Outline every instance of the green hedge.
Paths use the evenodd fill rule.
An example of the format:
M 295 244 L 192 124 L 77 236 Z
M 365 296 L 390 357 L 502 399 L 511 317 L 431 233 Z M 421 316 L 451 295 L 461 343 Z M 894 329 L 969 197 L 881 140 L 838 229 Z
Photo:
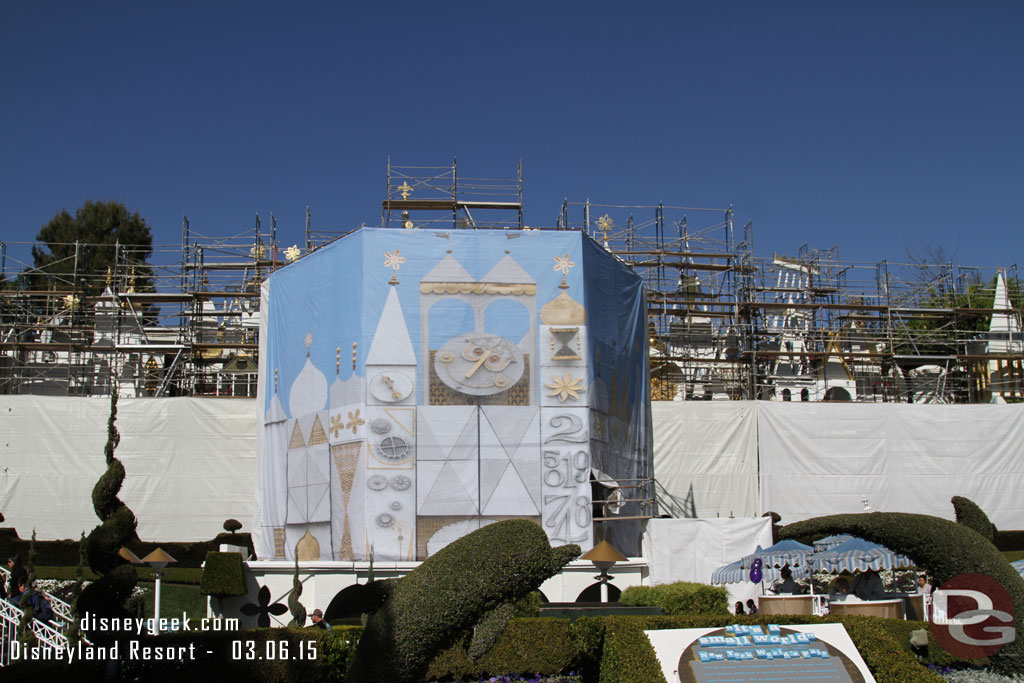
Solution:
M 990 541 L 994 540 L 996 528 L 984 511 L 976 504 L 968 498 L 955 496 L 950 500 L 954 508 L 956 521 L 972 529 Z
M 1009 531 L 998 530 L 993 541 L 997 548 L 1002 551 L 1015 551 L 1024 550 L 1024 531 L 1018 530 L 1007 530 Z
M 517 674 L 552 674 L 570 670 L 573 666 L 577 651 L 574 640 L 570 636 L 570 623 L 565 619 L 532 618 L 511 620 L 498 642 L 485 654 L 474 662 L 468 654 L 471 632 L 465 632 L 453 646 L 441 652 L 431 663 L 427 673 L 427 680 L 456 680 L 471 677 L 486 677 Z
M 599 683 L 619 683 L 627 681 L 631 683 L 666 683 L 659 663 L 649 640 L 640 627 L 624 618 L 609 618 L 606 623 L 601 654 Z
M 677 582 L 669 584 L 650 586 L 630 586 L 622 594 L 618 602 L 624 605 L 646 605 L 662 607 L 666 615 L 729 615 L 728 590 L 724 587 L 685 582 Z
M 223 597 L 244 595 L 247 593 L 242 555 L 236 552 L 211 552 L 207 554 L 199 591 L 204 595 Z
M 196 568 L 182 568 L 170 566 L 165 568 L 162 575 L 164 582 L 198 586 L 201 582 L 204 570 Z M 36 566 L 36 575 L 38 579 L 50 579 L 72 581 L 76 579 L 77 567 L 66 567 Z M 147 565 L 134 567 L 139 581 L 151 581 L 153 577 L 153 569 Z M 90 568 L 85 567 L 83 573 L 85 580 L 94 582 L 98 577 Z
M 199 568 L 209 551 L 218 551 L 221 544 L 227 544 L 245 547 L 251 553 L 253 549 L 251 537 L 248 533 L 238 534 L 220 533 L 214 538 L 207 541 L 187 542 L 136 542 L 128 544 L 129 548 L 142 559 L 159 546 L 175 558 L 177 567 Z M 36 565 L 63 566 L 76 567 L 79 561 L 79 540 L 66 540 L 36 541 Z M 23 558 L 27 558 L 30 541 L 21 539 L 14 528 L 0 528 L 0 556 L 3 560 L 17 553 Z

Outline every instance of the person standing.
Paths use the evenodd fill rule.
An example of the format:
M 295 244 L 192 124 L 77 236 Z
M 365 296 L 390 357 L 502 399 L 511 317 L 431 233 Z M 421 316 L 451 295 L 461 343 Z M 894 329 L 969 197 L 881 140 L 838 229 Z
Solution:
M 747 609 L 747 614 L 754 615 L 758 614 L 758 609 L 753 599 L 748 599 L 746 603 Z
M 922 595 L 922 601 L 924 612 L 923 618 L 926 622 L 931 620 L 932 596 L 934 589 L 925 574 L 920 574 L 917 580 L 917 592 Z
M 323 618 L 323 612 L 319 609 L 314 609 L 311 616 L 312 624 L 313 628 L 316 628 L 324 630 L 330 630 L 330 626 L 328 624 Z

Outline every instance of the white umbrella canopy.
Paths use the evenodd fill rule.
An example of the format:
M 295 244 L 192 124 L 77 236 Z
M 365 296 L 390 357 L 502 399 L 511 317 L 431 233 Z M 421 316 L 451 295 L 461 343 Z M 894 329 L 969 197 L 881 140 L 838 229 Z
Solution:
M 854 537 L 847 540 L 829 550 L 815 554 L 812 559 L 815 571 L 831 573 L 856 572 L 875 570 L 907 568 L 915 566 L 913 562 L 904 555 L 896 553 L 881 545 Z

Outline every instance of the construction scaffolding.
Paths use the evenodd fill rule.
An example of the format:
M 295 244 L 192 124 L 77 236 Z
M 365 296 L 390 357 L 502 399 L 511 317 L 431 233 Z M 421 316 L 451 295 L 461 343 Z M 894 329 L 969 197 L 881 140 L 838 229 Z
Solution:
M 188 218 L 183 218 L 181 245 L 153 247 L 148 260 L 138 257 L 151 249 L 130 245 L 73 245 L 74 263 L 61 267 L 72 275 L 56 273 L 10 256 L 11 246 L 27 252 L 27 243 L 5 244 L 0 280 L 0 394 L 25 394 L 84 396 L 109 394 L 115 384 L 120 396 L 155 396 L 195 395 L 255 397 L 258 367 L 259 285 L 268 273 L 287 262 L 276 245 L 276 222 L 272 215 L 270 232 L 263 232 L 258 216 L 253 230 L 226 237 L 211 237 L 192 231 Z M 112 262 L 102 273 L 85 270 L 85 253 L 107 248 Z
M 793 255 L 754 256 L 752 223 L 736 229 L 733 209 L 659 205 L 629 206 L 565 201 L 550 230 L 582 230 L 640 274 L 647 286 L 650 321 L 652 393 L 657 400 L 759 400 L 975 403 L 1023 400 L 1024 394 L 1024 338 L 1021 333 L 1022 289 L 1016 265 L 987 269 L 944 263 L 841 263 L 837 248 L 820 250 L 804 245 Z M 277 268 L 350 232 L 315 229 L 307 207 L 304 248 L 279 246 L 275 216 L 266 230 L 257 215 L 253 228 L 222 238 L 199 233 L 183 218 L 180 245 L 144 249 L 130 245 L 76 245 L 59 272 L 35 268 L 28 255 L 30 243 L 0 243 L 0 394 L 101 395 L 116 387 L 124 396 L 256 396 L 260 283 Z M 432 167 L 394 166 L 389 159 L 380 226 L 399 229 L 524 229 L 522 163 L 509 179 L 459 176 L 457 165 Z M 88 255 L 100 248 L 111 250 L 110 267 L 104 272 L 87 271 Z

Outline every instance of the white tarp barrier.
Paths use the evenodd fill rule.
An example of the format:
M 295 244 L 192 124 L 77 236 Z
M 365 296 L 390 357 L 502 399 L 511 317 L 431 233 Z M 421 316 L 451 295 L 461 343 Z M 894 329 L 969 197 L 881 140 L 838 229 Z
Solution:
M 123 463 L 127 474 L 119 496 L 137 516 L 139 537 L 148 541 L 181 541 L 208 540 L 221 531 L 225 518 L 237 518 L 247 525 L 253 517 L 257 472 L 256 448 L 257 406 L 253 400 L 171 398 L 167 399 L 120 399 L 116 424 L 122 438 L 115 454 Z M 110 399 L 27 396 L 0 396 L 0 510 L 6 519 L 3 525 L 16 528 L 22 538 L 29 538 L 34 528 L 40 540 L 75 538 L 99 524 L 91 502 L 91 490 L 106 467 L 103 453 Z
M 732 401 L 716 402 L 679 402 L 653 401 L 652 406 L 653 430 L 653 456 L 659 512 L 677 517 L 757 517 L 764 511 L 758 508 L 756 403 Z
M 1024 404 L 1003 405 L 807 404 L 759 402 L 757 406 L 762 509 L 780 513 L 784 524 L 821 515 L 864 511 L 864 497 L 873 510 L 927 514 L 950 519 L 955 518 L 950 499 L 956 494 L 975 501 L 1000 529 L 1024 529 L 1024 457 L 1020 456 L 1024 437 Z
M 682 581 L 709 584 L 713 572 L 721 566 L 739 559 L 755 551 L 758 546 L 767 547 L 772 544 L 771 520 L 763 518 L 662 519 L 649 520 L 643 539 L 643 554 L 649 565 L 651 584 L 660 584 Z M 743 583 L 727 585 L 730 595 L 730 611 L 735 600 L 745 601 L 762 593 L 760 584 Z

